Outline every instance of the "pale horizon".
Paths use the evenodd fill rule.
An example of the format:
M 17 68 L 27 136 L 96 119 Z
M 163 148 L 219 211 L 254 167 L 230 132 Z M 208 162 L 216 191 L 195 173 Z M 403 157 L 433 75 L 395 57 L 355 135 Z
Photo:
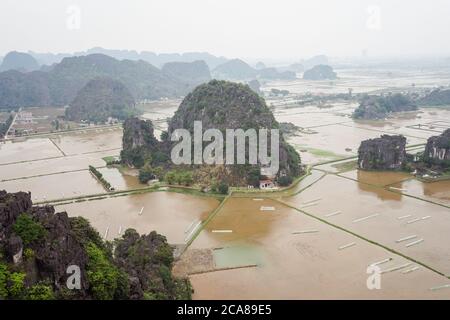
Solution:
M 57 1 L 44 0 L 37 3 L 30 3 L 23 0 L 4 0 L 0 5 L 0 17 L 7 28 L 1 29 L 0 56 L 12 51 L 47 53 L 71 53 L 83 51 L 93 47 L 120 50 L 149 51 L 159 53 L 208 52 L 215 55 L 252 61 L 260 60 L 298 60 L 321 54 L 339 58 L 361 57 L 363 52 L 370 58 L 429 57 L 450 57 L 450 44 L 446 41 L 450 24 L 450 2 L 443 0 L 428 2 L 419 0 L 406 2 L 381 0 L 375 1 L 360 0 L 334 1 L 330 0 L 308 1 L 299 1 L 280 0 L 275 7 L 269 1 L 249 2 L 244 3 L 233 0 L 225 2 L 201 0 L 187 2 L 178 0 L 160 1 L 134 1 L 132 5 L 101 0 L 94 3 L 85 0 L 73 1 Z

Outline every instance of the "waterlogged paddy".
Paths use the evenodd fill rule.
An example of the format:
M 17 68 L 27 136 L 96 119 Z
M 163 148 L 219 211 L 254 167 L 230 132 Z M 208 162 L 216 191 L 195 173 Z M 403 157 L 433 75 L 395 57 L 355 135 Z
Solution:
M 450 181 L 422 183 L 403 173 L 362 172 L 355 169 L 355 158 L 361 140 L 378 137 L 382 134 L 406 134 L 409 146 L 419 145 L 415 150 L 420 150 L 429 136 L 438 134 L 450 126 L 450 110 L 429 108 L 379 121 L 354 121 L 349 117 L 356 105 L 343 102 L 329 104 L 326 108 L 315 106 L 296 106 L 287 100 L 274 101 L 274 115 L 279 122 L 290 122 L 308 130 L 300 132 L 288 139 L 300 153 L 303 163 L 314 165 L 332 160 L 351 158 L 341 162 L 329 163 L 314 167 L 311 174 L 294 187 L 279 193 L 238 193 L 228 200 L 193 241 L 190 249 L 211 249 L 214 265 L 219 271 L 190 275 L 197 299 L 252 299 L 263 298 L 286 299 L 378 298 L 450 299 L 450 289 L 431 291 L 432 287 L 450 284 L 450 280 L 440 274 L 450 275 Z M 111 241 L 128 228 L 134 228 L 141 234 L 156 230 L 174 244 L 184 244 L 195 232 L 190 231 L 201 221 L 205 221 L 220 203 L 214 198 L 167 192 L 157 192 L 120 196 L 107 193 L 103 187 L 87 170 L 89 165 L 96 166 L 117 191 L 142 188 L 135 176 L 125 175 L 115 168 L 106 168 L 103 158 L 119 155 L 123 131 L 118 127 L 83 130 L 0 144 L 0 188 L 9 191 L 31 191 L 34 201 L 62 200 L 77 197 L 77 202 L 57 206 L 57 211 L 67 211 L 69 215 L 86 217 L 101 234 Z M 266 89 L 273 85 L 296 92 L 346 92 L 350 86 L 357 92 L 367 92 L 395 87 L 409 87 L 412 82 L 426 86 L 432 86 L 450 78 L 447 74 L 442 74 L 355 70 L 338 71 L 341 79 L 334 82 L 309 82 L 305 81 L 270 83 Z M 166 119 L 176 111 L 179 101 L 161 101 L 141 106 L 144 118 L 154 120 L 156 136 L 167 127 Z M 410 267 L 382 274 L 380 290 L 367 290 L 367 265 L 388 258 L 393 259 L 381 266 L 382 271 L 410 262 Z M 102 194 L 96 200 L 84 201 L 84 195 Z M 409 273 L 401 272 L 415 266 L 421 267 Z M 420 239 L 424 241 L 410 246 L 405 246 Z M 396 242 L 403 238 L 413 236 L 411 240 Z
M 6 190 L 9 192 L 15 192 L 22 191 L 31 192 L 33 201 L 39 202 L 66 198 L 70 198 L 84 196 L 94 194 L 104 193 L 105 191 L 101 183 L 94 179 L 88 170 L 72 172 L 58 174 L 34 177 L 0 182 L 0 190 Z
M 396 184 L 392 185 L 392 187 L 397 188 L 400 193 L 409 195 L 441 204 L 445 205 L 450 207 L 450 180 L 431 182 L 423 182 L 413 179 Z
M 333 175 L 328 175 L 299 195 L 283 199 L 291 205 L 324 220 L 351 231 L 366 238 L 398 251 L 403 254 L 417 260 L 446 275 L 450 276 L 450 212 L 449 208 L 402 195 L 400 193 L 387 190 L 382 187 L 369 185 Z M 424 242 L 406 248 L 406 244 L 424 238 Z M 410 241 L 402 242 L 395 241 L 410 236 L 417 236 Z M 321 198 L 313 205 L 304 205 L 310 200 Z M 444 185 L 442 192 L 447 191 Z M 340 214 L 330 216 L 336 212 Z
M 382 270 L 408 263 L 406 259 L 343 231 L 323 223 L 267 198 L 258 202 L 251 198 L 243 199 L 231 198 L 201 234 L 201 245 L 195 241 L 192 246 L 196 248 L 209 247 L 222 249 L 214 250 L 215 267 L 240 267 L 253 264 L 258 266 L 203 273 L 189 276 L 194 288 L 194 299 L 326 299 L 339 298 L 343 299 L 358 298 L 417 298 L 432 299 L 449 297 L 447 292 L 431 292 L 429 288 L 445 282 L 446 278 L 423 268 L 408 274 L 403 274 L 399 271 L 387 273 L 382 277 L 382 290 L 367 290 L 367 265 L 388 258 L 393 258 L 390 262 L 382 265 Z M 260 211 L 261 206 L 275 207 L 275 211 Z M 342 250 L 338 248 L 354 242 L 354 246 Z M 308 230 L 318 231 L 313 233 L 292 234 Z M 232 230 L 227 233 L 217 233 L 216 230 Z
M 361 141 L 378 137 L 383 133 L 377 131 L 362 129 L 356 127 L 339 124 L 335 124 L 313 128 L 316 133 L 301 134 L 289 138 L 288 142 L 292 143 L 300 152 L 303 162 L 309 164 L 313 164 L 333 160 L 341 159 L 356 156 Z M 426 142 L 424 140 L 413 138 L 408 138 L 408 145 L 413 145 Z
M 30 161 L 33 160 L 50 158 L 63 156 L 62 154 L 49 139 L 45 138 L 38 139 L 31 139 L 23 141 L 17 142 L 0 142 L 0 165 L 11 163 Z
M 206 218 L 218 205 L 219 201 L 209 197 L 202 197 L 166 192 L 154 192 L 135 195 L 114 197 L 98 200 L 88 201 L 57 206 L 57 210 L 62 211 L 67 211 L 70 216 L 82 216 L 89 220 L 94 227 L 99 231 L 102 236 L 106 235 L 107 240 L 111 240 L 120 236 L 119 231 L 123 232 L 128 228 L 134 228 L 140 233 L 146 234 L 154 230 L 166 236 L 170 244 L 184 244 L 187 236 L 185 232 L 193 222 L 197 222 Z
M 93 130 L 78 131 L 70 134 L 58 135 L 51 137 L 52 141 L 58 146 L 65 155 L 71 155 L 84 154 L 107 150 L 120 150 L 122 146 L 122 129 L 117 127 L 112 127 L 110 128 L 101 128 Z
M 105 167 L 97 170 L 102 174 L 106 181 L 108 181 L 115 190 L 127 190 L 141 188 L 147 186 L 140 183 L 138 177 L 125 174 L 123 174 L 116 168 L 109 168 Z

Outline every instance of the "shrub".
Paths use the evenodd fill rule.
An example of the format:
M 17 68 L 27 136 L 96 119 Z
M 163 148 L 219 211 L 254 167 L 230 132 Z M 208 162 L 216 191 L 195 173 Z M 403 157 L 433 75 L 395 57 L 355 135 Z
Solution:
M 179 184 L 184 184 L 182 185 L 188 186 L 192 184 L 194 182 L 192 172 L 188 171 L 187 171 L 179 174 Z
M 27 299 L 30 300 L 54 300 L 55 298 L 54 293 L 51 286 L 43 284 L 36 284 L 29 288 L 27 294 Z
M 30 248 L 26 248 L 24 251 L 24 256 L 26 260 L 28 260 L 33 259 L 35 255 L 34 251 Z
M 84 245 L 84 246 L 91 242 L 101 249 L 105 249 L 105 246 L 101 236 L 98 231 L 91 226 L 89 221 L 85 218 L 79 216 L 70 218 L 70 222 L 71 228 L 75 235 L 78 241 Z
M 108 258 L 107 254 L 93 243 L 92 242 L 87 244 L 86 248 L 86 252 L 88 256 L 87 271 L 87 277 L 93 297 L 98 300 L 112 300 L 118 287 L 118 283 L 119 271 L 111 262 Z
M 45 229 L 39 222 L 35 222 L 31 216 L 25 213 L 21 213 L 23 214 L 19 215 L 13 227 L 14 232 L 20 237 L 25 245 L 28 245 L 33 242 L 41 239 L 45 237 L 46 233 Z
M 171 185 L 173 185 L 176 181 L 176 177 L 177 179 L 175 172 L 171 171 L 169 171 L 165 176 L 164 178 L 167 183 Z
M 146 183 L 150 180 L 153 179 L 155 179 L 155 176 L 151 167 L 147 166 L 143 167 L 145 168 L 140 169 L 139 174 L 139 180 L 140 182 L 145 184 Z
M 2 264 L 0 264 L 0 300 L 2 299 L 6 299 L 8 295 L 7 285 L 8 281 L 9 273 L 6 265 Z
M 283 176 L 278 179 L 278 182 L 281 187 L 282 186 L 287 186 L 291 184 L 293 180 L 292 177 L 288 176 Z
M 217 189 L 220 194 L 228 194 L 229 188 L 228 184 L 227 184 L 223 182 L 221 182 L 218 186 L 218 188 Z
M 9 290 L 9 296 L 13 299 L 19 299 L 23 298 L 25 289 L 24 281 L 26 276 L 26 274 L 21 272 L 15 272 L 10 274 L 9 281 L 8 292 Z

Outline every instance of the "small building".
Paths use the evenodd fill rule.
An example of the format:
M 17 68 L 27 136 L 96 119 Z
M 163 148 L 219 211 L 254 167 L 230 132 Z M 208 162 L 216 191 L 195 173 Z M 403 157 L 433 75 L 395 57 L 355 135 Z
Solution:
M 271 180 L 260 180 L 259 184 L 259 188 L 262 189 L 274 189 L 276 187 L 273 181 Z

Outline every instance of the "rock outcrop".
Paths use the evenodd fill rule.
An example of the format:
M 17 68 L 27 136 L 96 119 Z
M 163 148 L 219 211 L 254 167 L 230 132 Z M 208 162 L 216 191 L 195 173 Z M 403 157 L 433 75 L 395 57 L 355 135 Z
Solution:
M 122 82 L 109 78 L 97 78 L 88 82 L 78 93 L 74 100 L 66 110 L 66 116 L 69 120 L 76 121 L 84 120 L 96 123 L 102 123 L 107 122 L 108 118 L 113 118 L 123 120 L 136 113 L 134 99 L 130 92 Z
M 436 89 L 431 92 L 425 96 L 418 100 L 418 104 L 422 106 L 441 106 L 450 105 L 450 90 L 446 90 Z
M 258 94 L 261 94 L 261 85 L 259 81 L 255 79 L 253 80 L 252 80 L 248 82 L 248 86 L 255 92 Z
M 363 97 L 358 108 L 355 109 L 352 116 L 356 119 L 370 120 L 373 119 L 383 119 L 394 113 L 408 111 L 413 111 L 417 110 L 417 106 L 408 96 L 398 93 L 396 94 L 390 94 L 386 96 L 370 96 L 368 95 Z
M 86 269 L 86 265 L 88 258 L 81 244 L 72 230 L 67 213 L 55 213 L 54 208 L 50 206 L 40 207 L 33 207 L 30 193 L 19 192 L 12 194 L 0 190 L 0 246 L 6 254 L 3 258 L 6 263 L 14 264 L 18 270 L 22 261 L 26 259 L 22 266 L 26 274 L 25 285 L 29 287 L 43 281 L 51 283 L 55 291 L 60 291 L 65 287 L 68 275 L 66 271 L 70 265 L 77 265 L 83 273 Z M 80 288 L 77 292 L 77 298 L 87 297 L 88 284 L 85 277 L 81 277 Z M 21 215 L 26 215 L 28 224 L 21 224 L 21 228 L 16 227 Z M 30 237 L 36 234 L 36 225 L 46 231 L 38 237 Z M 23 257 L 25 250 L 33 252 L 32 256 Z
M 450 129 L 448 129 L 440 135 L 431 137 L 428 139 L 424 153 L 424 161 L 430 164 L 442 164 L 446 166 L 450 166 Z
M 120 268 L 126 271 L 131 276 L 130 299 L 162 299 L 190 298 L 191 290 L 189 282 L 185 280 L 179 280 L 173 279 L 170 275 L 170 271 L 173 261 L 172 248 L 167 243 L 165 237 L 153 232 L 147 235 L 140 236 L 134 229 L 127 230 L 122 238 L 116 242 L 115 259 Z M 146 256 L 150 257 L 150 259 L 139 259 Z M 163 265 L 159 268 L 155 268 L 155 265 Z M 177 290 L 168 290 L 168 288 L 177 288 Z
M 337 74 L 333 70 L 333 68 L 327 65 L 317 65 L 304 72 L 303 77 L 303 79 L 308 80 L 333 80 L 337 79 Z
M 193 133 L 194 121 L 201 121 L 203 130 L 212 129 L 217 129 L 224 133 L 226 129 L 241 129 L 246 130 L 251 128 L 256 130 L 264 128 L 269 129 L 275 128 L 279 130 L 279 125 L 272 113 L 265 103 L 264 99 L 260 97 L 246 85 L 230 82 L 213 80 L 206 84 L 199 86 L 184 99 L 170 121 L 168 131 L 169 137 L 174 130 L 181 128 L 186 129 Z M 287 143 L 281 134 L 280 139 L 280 148 L 279 153 L 280 169 L 277 176 L 287 175 L 293 177 L 297 176 L 300 172 L 300 158 L 296 151 Z M 241 172 L 240 176 L 245 179 L 247 174 Z M 240 166 L 230 166 L 231 169 L 235 169 Z
M 0 67 L 0 72 L 11 70 L 16 70 L 21 72 L 25 72 L 34 71 L 39 69 L 39 65 L 37 61 L 29 54 L 15 51 L 11 51 L 4 58 Z
M 220 65 L 213 70 L 212 74 L 215 79 L 234 80 L 244 80 L 251 79 L 256 77 L 257 71 L 245 62 L 239 59 L 232 59 Z
M 128 165 L 136 167 L 142 167 L 147 162 L 162 162 L 167 159 L 162 151 L 162 144 L 156 139 L 152 122 L 149 120 L 141 120 L 135 117 L 133 117 L 126 120 L 123 125 L 123 132 L 121 158 L 122 162 Z
M 406 161 L 406 153 L 405 149 L 406 143 L 406 138 L 400 135 L 396 136 L 383 135 L 379 138 L 366 140 L 361 143 L 358 152 L 358 165 L 360 169 L 367 170 L 400 170 Z
M 111 246 L 104 242 L 98 232 L 92 228 L 86 219 L 78 217 L 69 218 L 66 212 L 55 213 L 53 206 L 33 206 L 30 193 L 9 193 L 0 190 L 0 267 L 0 299 L 157 299 L 191 299 L 191 289 L 188 279 L 174 279 L 171 273 L 173 258 L 173 249 L 167 242 L 165 237 L 153 232 L 142 237 L 133 229 L 126 230 L 123 237 L 118 240 L 114 253 Z M 72 275 L 79 276 L 73 283 Z M 68 283 L 77 287 L 68 288 Z

